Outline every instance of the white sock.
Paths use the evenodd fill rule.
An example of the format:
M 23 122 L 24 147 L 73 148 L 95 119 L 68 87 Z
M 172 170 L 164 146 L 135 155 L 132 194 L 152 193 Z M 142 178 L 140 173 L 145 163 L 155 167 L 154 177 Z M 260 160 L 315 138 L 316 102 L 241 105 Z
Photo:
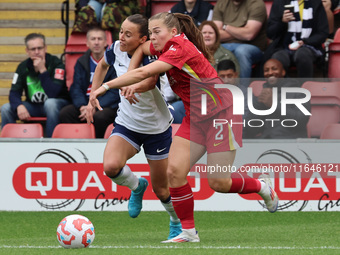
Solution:
M 266 183 L 264 181 L 260 181 L 261 187 L 259 192 L 257 193 L 261 195 L 261 193 L 262 195 L 266 187 Z
M 188 233 L 192 235 L 196 235 L 196 231 L 197 232 L 195 228 L 190 228 L 192 229 L 182 229 L 182 231 L 186 231 Z
M 170 216 L 170 220 L 175 223 L 179 223 L 180 221 L 180 219 L 178 218 L 176 213 L 173 207 L 172 201 L 170 200 L 169 202 L 165 203 L 161 202 L 165 209 L 169 215 Z
M 113 178 L 110 178 L 111 180 L 117 184 L 122 186 L 126 186 L 132 190 L 136 190 L 139 184 L 139 180 L 132 172 L 130 168 L 126 165 L 125 165 L 120 172 L 119 175 Z

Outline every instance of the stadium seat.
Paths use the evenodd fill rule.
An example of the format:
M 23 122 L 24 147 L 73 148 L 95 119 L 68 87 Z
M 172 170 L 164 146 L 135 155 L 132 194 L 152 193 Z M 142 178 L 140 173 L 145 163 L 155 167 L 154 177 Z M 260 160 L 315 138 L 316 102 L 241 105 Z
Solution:
M 158 13 L 163 12 L 168 12 L 173 6 L 179 2 L 181 1 L 179 0 L 151 0 L 150 3 L 151 16 L 152 16 Z
M 174 123 L 171 125 L 172 129 L 172 137 L 174 137 L 181 124 Z
M 61 123 L 56 126 L 53 132 L 52 137 L 52 138 L 56 138 L 77 139 L 92 139 L 96 138 L 95 133 L 94 125 L 92 124 L 88 125 L 87 123 L 76 123 L 78 124 L 70 123 Z
M 66 84 L 69 89 L 73 82 L 74 68 L 75 65 L 78 58 L 84 54 L 88 49 L 87 45 L 86 44 L 86 33 L 72 33 L 69 37 L 69 38 L 65 47 L 65 50 L 62 57 L 66 58 L 65 59 L 66 82 Z M 107 42 L 108 46 L 112 44 L 112 36 L 110 32 L 111 31 L 105 31 L 107 39 Z
M 340 82 L 326 82 L 306 81 L 301 87 L 307 89 L 311 92 L 311 115 L 307 127 L 309 137 L 314 137 L 319 138 L 323 130 L 327 125 L 340 122 Z
M 273 0 L 271 0 L 265 1 L 267 0 L 264 1 L 267 13 L 268 18 L 269 17 L 271 9 L 273 2 Z
M 334 36 L 334 42 L 340 42 L 340 29 L 339 27 L 336 31 L 335 35 Z
M 331 81 L 338 80 L 340 79 L 339 64 L 340 66 L 340 42 L 333 42 L 329 44 L 329 48 L 328 53 L 329 53 L 328 66 L 328 77 Z
M 336 123 L 338 124 L 331 124 L 326 126 L 323 130 L 321 134 L 320 139 L 340 139 L 340 123 Z
M 39 123 L 10 123 L 5 125 L 2 129 L 1 133 L 1 137 L 16 138 L 40 138 L 44 136 L 43 133 L 43 128 L 41 124 Z
M 328 77 L 331 81 L 336 80 L 340 78 L 340 74 L 338 70 L 338 68 L 340 61 L 340 28 L 338 28 L 335 34 L 333 42 L 329 44 L 328 49 L 328 61 L 327 65 L 328 69 Z
M 107 125 L 109 126 L 107 127 L 104 135 L 104 139 L 108 139 L 110 136 L 114 127 L 113 124 L 109 124 L 111 125 Z
M 63 55 L 64 59 L 65 57 L 66 84 L 69 89 L 73 81 L 74 67 L 76 62 L 78 58 L 84 54 L 88 49 L 87 45 L 86 44 L 86 33 L 73 33 L 69 36 Z
M 45 122 L 47 119 L 47 117 L 31 117 L 26 120 L 24 121 L 27 122 Z
M 263 88 L 263 83 L 264 85 L 265 81 L 257 80 L 254 81 L 253 80 L 249 86 L 250 87 L 251 87 L 253 91 L 253 95 L 257 97 L 258 96 L 259 96 Z

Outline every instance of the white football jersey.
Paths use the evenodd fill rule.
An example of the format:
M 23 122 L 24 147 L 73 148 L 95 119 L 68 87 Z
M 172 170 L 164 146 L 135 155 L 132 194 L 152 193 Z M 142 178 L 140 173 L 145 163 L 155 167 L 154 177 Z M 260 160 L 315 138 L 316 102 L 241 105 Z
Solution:
M 139 101 L 135 104 L 131 104 L 124 97 L 120 95 L 121 100 L 115 122 L 135 132 L 146 134 L 157 134 L 162 133 L 168 129 L 172 122 L 173 118 L 161 93 L 157 86 L 155 88 L 141 94 L 137 93 L 135 95 Z M 127 53 L 120 50 L 120 41 L 116 41 L 109 47 L 108 47 L 104 55 L 106 63 L 114 66 L 118 77 L 127 72 L 129 66 L 131 55 L 130 57 Z M 146 64 L 151 62 L 154 57 L 145 57 L 143 63 Z

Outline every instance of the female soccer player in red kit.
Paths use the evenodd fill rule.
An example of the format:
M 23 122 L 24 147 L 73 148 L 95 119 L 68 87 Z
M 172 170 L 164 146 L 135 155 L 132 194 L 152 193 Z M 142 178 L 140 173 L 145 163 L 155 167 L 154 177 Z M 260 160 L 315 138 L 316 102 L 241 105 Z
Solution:
M 166 72 L 172 89 L 182 100 L 186 110 L 186 114 L 181 125 L 174 138 L 170 149 L 167 173 L 169 178 L 170 190 L 173 205 L 182 225 L 182 233 L 176 237 L 163 242 L 200 242 L 199 237 L 195 228 L 194 215 L 194 200 L 192 191 L 187 179 L 187 175 L 195 163 L 207 152 L 207 166 L 229 166 L 233 164 L 236 153 L 236 149 L 242 146 L 242 125 L 218 125 L 214 128 L 212 124 L 214 119 L 228 120 L 228 123 L 243 121 L 240 115 L 233 115 L 232 94 L 228 89 L 215 89 L 214 84 L 223 84 L 216 72 L 209 62 L 212 58 L 204 43 L 202 35 L 188 15 L 176 13 L 159 13 L 149 19 L 149 31 L 150 39 L 138 48 L 130 62 L 129 72 L 104 84 L 90 95 L 90 103 L 100 109 L 97 97 L 111 88 L 118 88 L 136 83 L 154 75 Z M 208 182 L 211 188 L 217 192 L 226 193 L 257 193 L 264 199 L 267 209 L 271 212 L 276 212 L 278 205 L 278 198 L 271 185 L 269 178 L 257 179 L 244 176 L 240 174 L 227 172 L 228 173 L 208 173 Z M 148 65 L 138 68 L 143 55 L 157 55 L 159 59 Z M 207 114 L 202 116 L 201 109 L 202 92 L 213 96 L 207 96 Z

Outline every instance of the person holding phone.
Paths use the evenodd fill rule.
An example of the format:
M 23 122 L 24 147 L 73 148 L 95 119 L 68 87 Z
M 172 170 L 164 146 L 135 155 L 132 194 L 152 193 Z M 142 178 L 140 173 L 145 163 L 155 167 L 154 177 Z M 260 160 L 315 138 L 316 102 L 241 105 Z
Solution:
M 279 60 L 287 72 L 290 66 L 295 65 L 297 69 L 297 76 L 300 78 L 309 78 L 313 77 L 314 68 L 314 64 L 324 60 L 324 52 L 322 44 L 328 36 L 328 26 L 327 17 L 323 6 L 321 0 L 310 0 L 288 1 L 274 0 L 268 20 L 267 33 L 268 38 L 274 40 L 268 49 L 271 52 L 265 54 L 270 58 Z

